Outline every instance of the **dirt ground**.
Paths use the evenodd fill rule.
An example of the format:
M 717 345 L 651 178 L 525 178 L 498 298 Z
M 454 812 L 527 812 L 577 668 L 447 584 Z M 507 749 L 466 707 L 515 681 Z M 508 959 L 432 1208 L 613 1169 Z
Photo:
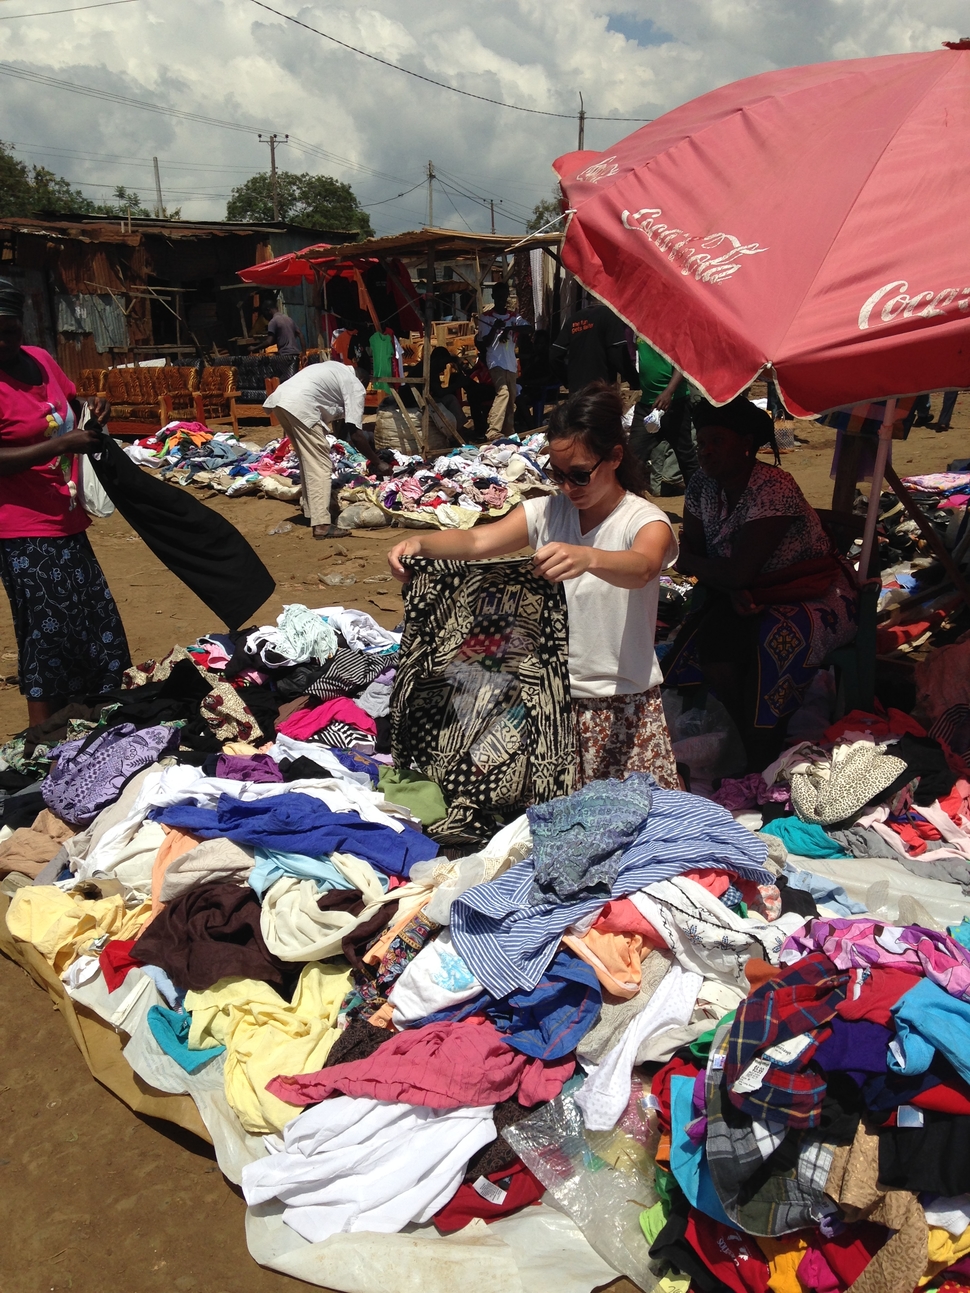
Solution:
M 244 1204 L 237 1191 L 222 1179 L 209 1147 L 189 1135 L 135 1115 L 91 1078 L 65 1027 L 47 996 L 17 967 L 0 956 L 0 1189 L 6 1220 L 0 1229 L 0 1293 L 103 1293 L 112 1287 L 147 1293 L 197 1289 L 206 1293 L 261 1293 L 298 1287 L 298 1282 L 257 1267 L 247 1255 L 243 1227 Z M 315 541 L 291 505 L 255 498 L 228 499 L 219 496 L 205 500 L 244 532 L 277 579 L 277 592 L 253 618 L 258 623 L 273 622 L 285 603 L 300 602 L 312 608 L 340 604 L 367 611 L 391 628 L 401 619 L 402 604 L 395 582 L 373 580 L 388 573 L 384 553 L 407 532 L 389 529 L 333 541 Z M 150 553 L 118 516 L 93 524 L 90 537 L 121 611 L 135 661 L 156 657 L 221 625 Z M 894 462 L 900 475 L 944 470 L 951 460 L 970 456 L 970 396 L 962 395 L 949 434 L 916 428 L 906 442 L 894 444 Z M 835 433 L 806 424 L 808 443 L 782 459 L 814 506 L 831 506 L 830 467 Z M 16 687 L 16 648 L 6 599 L 0 601 L 0 734 L 5 738 L 25 726 L 25 708 Z M 355 577 L 353 585 L 329 588 L 320 577 L 334 572 Z M 681 519 L 681 498 L 656 499 L 677 520 Z M 287 521 L 293 527 L 283 535 L 268 532 Z

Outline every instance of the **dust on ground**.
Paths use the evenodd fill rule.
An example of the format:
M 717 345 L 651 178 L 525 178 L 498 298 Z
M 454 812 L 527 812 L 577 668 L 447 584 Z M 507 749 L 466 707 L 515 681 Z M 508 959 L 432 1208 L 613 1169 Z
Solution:
M 52 1001 L 16 966 L 0 956 L 0 1195 L 5 1201 L 6 1222 L 0 1235 L 0 1293 L 103 1293 L 112 1287 L 147 1293 L 200 1290 L 209 1293 L 266 1293 L 312 1287 L 256 1266 L 246 1252 L 242 1197 L 220 1175 L 210 1148 L 189 1134 L 134 1114 L 92 1079 Z M 368 611 L 385 627 L 395 627 L 404 612 L 397 583 L 387 580 L 386 550 L 410 533 L 396 528 L 356 534 L 338 541 L 316 541 L 292 505 L 253 497 L 232 499 L 195 492 L 247 536 L 277 581 L 277 592 L 253 617 L 253 623 L 272 623 L 285 604 L 342 605 Z M 89 535 L 120 609 L 135 661 L 161 657 L 174 645 L 221 628 L 212 613 L 154 558 L 118 515 L 93 523 Z M 944 470 L 950 461 L 970 456 L 970 396 L 962 395 L 949 433 L 916 428 L 907 441 L 894 443 L 894 462 L 900 476 Z M 781 459 L 814 506 L 831 506 L 833 431 L 806 423 L 798 432 L 809 442 Z M 7 600 L 0 599 L 0 674 L 9 679 L 0 690 L 0 734 L 5 738 L 25 726 L 25 708 L 15 683 L 16 649 Z M 676 520 L 682 516 L 682 498 L 655 499 Z M 320 577 L 335 573 L 354 577 L 354 584 L 330 587 Z M 284 534 L 268 533 L 283 522 L 293 527 Z

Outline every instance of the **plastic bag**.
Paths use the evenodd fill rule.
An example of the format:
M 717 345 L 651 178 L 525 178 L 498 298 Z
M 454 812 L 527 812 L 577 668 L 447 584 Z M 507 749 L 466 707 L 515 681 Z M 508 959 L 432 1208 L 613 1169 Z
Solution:
M 652 1181 L 652 1163 L 648 1175 L 630 1158 L 616 1160 L 624 1166 L 611 1167 L 594 1149 L 591 1138 L 598 1133 L 587 1133 L 578 1108 L 571 1095 L 561 1095 L 534 1114 L 502 1132 L 503 1136 L 556 1202 L 579 1227 L 592 1247 L 615 1269 L 635 1282 L 646 1293 L 652 1293 L 659 1280 L 650 1268 L 648 1247 L 639 1224 L 640 1213 L 658 1200 Z
M 383 512 L 376 505 L 365 502 L 358 502 L 346 507 L 339 515 L 337 521 L 338 528 L 350 531 L 359 528 L 378 528 L 386 526 L 388 522 Z
M 78 462 L 77 485 L 79 502 L 89 516 L 100 518 L 108 517 L 114 513 L 115 506 L 101 484 L 87 456 L 81 455 Z
M 687 765 L 690 770 L 692 786 L 709 785 L 717 778 L 743 775 L 747 758 L 740 735 L 726 708 L 716 697 L 708 696 L 705 705 L 684 710 L 681 696 L 674 690 L 663 690 L 664 711 L 676 761 Z

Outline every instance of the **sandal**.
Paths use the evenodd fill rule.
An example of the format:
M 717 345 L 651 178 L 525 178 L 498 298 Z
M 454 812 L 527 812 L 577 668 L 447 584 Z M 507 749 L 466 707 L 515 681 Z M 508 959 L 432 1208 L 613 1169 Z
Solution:
M 349 532 L 345 530 L 341 530 L 338 526 L 332 524 L 328 526 L 317 525 L 312 527 L 313 538 L 317 540 L 342 538 L 348 536 Z

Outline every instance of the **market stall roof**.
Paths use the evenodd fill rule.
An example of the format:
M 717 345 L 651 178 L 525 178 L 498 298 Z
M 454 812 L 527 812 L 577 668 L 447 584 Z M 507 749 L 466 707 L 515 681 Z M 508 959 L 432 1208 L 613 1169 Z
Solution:
M 332 246 L 322 253 L 314 249 L 306 249 L 314 254 L 306 256 L 314 264 L 351 258 L 423 257 L 433 250 L 438 257 L 456 258 L 489 252 L 496 255 L 541 247 L 555 248 L 561 240 L 561 233 L 542 233 L 521 235 L 466 232 L 440 228 L 426 228 L 358 242 Z

